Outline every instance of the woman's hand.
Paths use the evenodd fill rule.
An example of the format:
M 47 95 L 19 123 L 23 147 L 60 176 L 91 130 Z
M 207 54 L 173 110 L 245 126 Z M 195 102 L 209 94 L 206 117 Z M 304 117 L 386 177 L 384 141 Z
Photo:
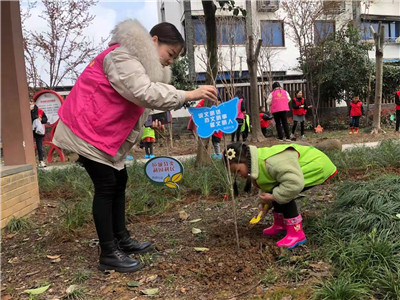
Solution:
M 217 97 L 218 93 L 216 88 L 214 86 L 208 85 L 204 85 L 192 91 L 186 91 L 186 101 L 193 101 L 201 99 L 205 99 L 213 101 L 215 104 L 217 101 Z
M 155 119 L 152 123 L 152 124 L 151 128 L 155 130 L 157 130 L 164 131 L 165 129 L 164 125 L 162 125 L 162 123 L 160 121 L 156 120 Z

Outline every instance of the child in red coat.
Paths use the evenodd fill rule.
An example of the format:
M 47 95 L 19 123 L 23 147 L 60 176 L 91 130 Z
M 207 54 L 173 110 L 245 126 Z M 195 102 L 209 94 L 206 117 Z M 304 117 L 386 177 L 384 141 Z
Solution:
M 359 130 L 359 120 L 361 116 L 362 114 L 363 116 L 363 108 L 362 103 L 359 98 L 358 96 L 354 96 L 350 105 L 350 130 L 349 134 L 353 134 L 353 130 L 354 130 L 354 134 L 357 134 Z
M 267 129 L 269 126 L 269 120 L 273 119 L 272 118 L 271 116 L 266 113 L 266 111 L 265 106 L 261 106 L 260 109 L 259 116 L 261 129 L 264 136 L 265 137 L 267 137 Z

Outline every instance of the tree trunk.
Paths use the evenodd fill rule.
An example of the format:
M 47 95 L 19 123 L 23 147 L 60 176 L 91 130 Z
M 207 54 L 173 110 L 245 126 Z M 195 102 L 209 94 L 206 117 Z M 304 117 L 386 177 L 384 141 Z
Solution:
M 183 1 L 185 20 L 185 35 L 186 45 L 188 45 L 187 50 L 187 54 L 189 62 L 189 74 L 190 78 L 193 82 L 196 81 L 195 63 L 194 50 L 194 34 L 192 18 L 191 7 L 191 2 L 189 1 Z
M 218 50 L 216 31 L 216 16 L 215 18 L 216 7 L 213 1 L 202 1 L 202 4 L 205 17 L 205 23 L 207 42 L 207 59 L 208 57 L 206 80 L 206 84 L 212 85 L 216 84 L 215 80 L 217 75 L 218 65 L 217 48 Z M 211 160 L 208 154 L 208 147 L 210 139 L 208 138 L 199 138 L 198 142 L 196 164 L 198 166 L 204 165 L 211 162 Z M 205 98 L 205 106 L 209 106 L 212 104 Z
M 372 81 L 372 73 L 369 74 L 368 87 L 367 101 L 366 106 L 366 123 L 368 127 L 370 124 L 369 113 L 370 109 L 371 97 L 371 93 L 372 89 L 371 85 Z
M 375 93 L 375 99 L 373 121 L 371 134 L 377 134 L 383 131 L 381 128 L 381 113 L 382 95 L 383 73 L 383 55 L 384 33 L 384 28 L 380 21 L 378 29 L 378 33 L 374 33 L 375 46 L 376 50 L 376 73 L 375 80 L 376 78 Z
M 264 140 L 264 137 L 262 133 L 260 124 L 259 115 L 259 107 L 257 79 L 257 61 L 260 49 L 262 43 L 262 39 L 258 40 L 256 51 L 254 51 L 254 40 L 252 34 L 248 38 L 247 61 L 250 79 L 250 105 L 251 115 L 250 115 L 252 123 L 252 141 L 260 142 Z

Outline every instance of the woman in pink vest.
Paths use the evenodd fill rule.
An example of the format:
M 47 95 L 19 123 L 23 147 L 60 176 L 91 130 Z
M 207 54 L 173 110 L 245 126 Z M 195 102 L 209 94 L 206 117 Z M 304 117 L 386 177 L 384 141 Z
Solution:
M 80 161 L 88 173 L 94 185 L 93 215 L 101 249 L 99 270 L 111 269 L 120 272 L 133 272 L 139 270 L 142 266 L 139 262 L 128 255 L 134 253 L 145 253 L 152 248 L 151 242 L 140 242 L 131 238 L 125 224 L 125 190 L 128 177 L 125 165 L 125 158 L 132 146 L 141 140 L 141 131 L 151 109 L 168 111 L 182 107 L 185 102 L 205 98 L 216 101 L 218 91 L 212 86 L 204 86 L 192 91 L 179 90 L 168 84 L 172 75 L 168 66 L 184 51 L 184 40 L 175 26 L 169 23 L 161 23 L 153 27 L 150 33 L 136 20 L 126 20 L 117 25 L 113 31 L 109 47 L 92 60 L 77 80 L 73 88 L 58 112 L 60 117 L 53 141 L 59 147 L 78 153 Z M 153 128 L 163 128 L 159 121 L 154 121 Z
M 235 135 L 238 143 L 240 140 L 241 128 L 244 122 L 244 116 L 243 111 L 247 110 L 246 109 L 244 98 L 243 94 L 241 89 L 237 89 L 234 97 L 235 97 L 239 98 L 238 107 L 238 113 L 236 119 L 238 123 L 238 128 L 236 132 L 232 133 L 231 138 L 232 136 L 232 142 L 236 141 L 235 140 Z
M 270 94 L 267 100 L 267 105 L 269 106 L 269 110 L 272 114 L 274 118 L 276 126 L 278 136 L 277 140 L 284 141 L 283 134 L 283 130 L 285 134 L 286 141 L 290 141 L 289 128 L 286 115 L 289 110 L 289 106 L 290 96 L 287 91 L 281 88 L 279 82 L 274 82 L 272 86 L 273 90 Z

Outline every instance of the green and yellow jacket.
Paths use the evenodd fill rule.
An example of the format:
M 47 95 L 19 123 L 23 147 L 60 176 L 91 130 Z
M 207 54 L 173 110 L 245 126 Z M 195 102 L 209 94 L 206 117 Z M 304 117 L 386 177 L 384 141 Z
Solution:
M 155 130 L 150 127 L 145 127 L 144 125 L 143 130 L 142 136 L 141 138 L 142 140 L 148 137 L 150 137 L 155 139 Z
M 321 184 L 337 173 L 336 167 L 324 153 L 314 147 L 295 144 L 288 144 L 286 145 L 275 145 L 271 147 L 257 148 L 254 146 L 250 146 L 251 160 L 251 177 L 259 188 L 264 192 L 272 193 L 278 203 L 284 204 L 289 202 L 297 196 L 304 189 Z

